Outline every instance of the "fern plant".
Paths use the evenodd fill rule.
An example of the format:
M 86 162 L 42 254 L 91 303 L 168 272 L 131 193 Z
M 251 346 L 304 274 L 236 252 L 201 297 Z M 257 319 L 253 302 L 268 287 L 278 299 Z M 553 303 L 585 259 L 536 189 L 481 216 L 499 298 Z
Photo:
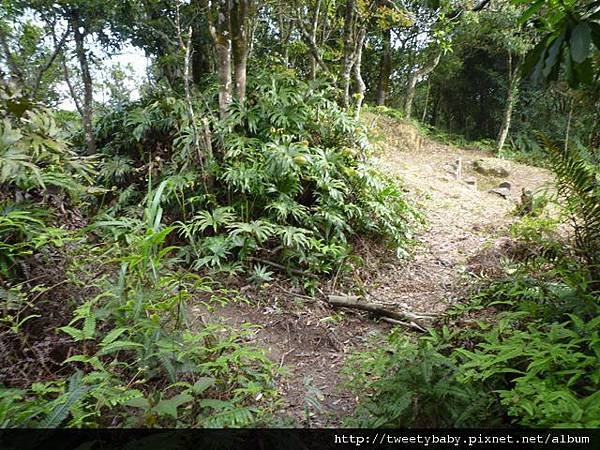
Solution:
M 491 382 L 508 412 L 519 424 L 535 427 L 597 427 L 600 423 L 600 375 L 598 355 L 600 316 L 588 321 L 570 313 L 568 320 L 562 323 L 555 322 L 546 324 L 539 320 L 529 321 L 523 330 L 517 325 L 530 318 L 526 312 L 508 312 L 500 320 L 498 325 L 483 335 L 484 340 L 474 352 L 458 348 L 455 353 L 464 358 L 461 368 L 461 379 L 467 382 Z
M 356 426 L 396 428 L 401 427 L 467 427 L 480 426 L 493 423 L 491 409 L 494 400 L 486 394 L 481 385 L 463 383 L 459 378 L 460 372 L 455 360 L 444 354 L 444 346 L 436 345 L 427 339 L 420 339 L 415 345 L 397 329 L 390 334 L 387 344 L 372 351 L 356 354 L 346 369 L 350 387 L 360 394 L 360 401 L 354 416 L 347 422 L 351 425 Z
M 591 279 L 595 287 L 600 286 L 600 171 L 597 164 L 588 163 L 582 156 L 577 149 L 570 147 L 561 150 L 545 139 L 545 146 L 549 154 L 552 167 L 557 177 L 558 189 L 560 195 L 570 214 L 575 233 L 575 240 L 579 254 L 586 263 L 589 270 Z

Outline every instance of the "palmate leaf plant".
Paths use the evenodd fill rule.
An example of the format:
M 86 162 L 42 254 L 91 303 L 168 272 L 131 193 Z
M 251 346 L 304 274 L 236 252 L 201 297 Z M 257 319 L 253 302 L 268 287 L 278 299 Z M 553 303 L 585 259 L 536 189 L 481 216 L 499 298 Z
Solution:
M 598 296 L 589 283 L 586 267 L 571 258 L 568 251 L 560 258 L 547 259 L 545 271 L 522 264 L 512 266 L 506 278 L 492 283 L 473 297 L 481 305 L 500 307 L 505 311 L 490 320 L 478 321 L 478 328 L 472 329 L 466 334 L 464 330 L 458 330 L 459 335 L 471 342 L 474 348 L 455 348 L 451 354 L 457 362 L 459 380 L 467 384 L 478 383 L 498 400 L 508 422 L 529 427 L 596 427 L 600 418 L 598 406 L 598 389 L 600 380 Z
M 13 84 L 2 81 L 0 87 L 0 273 L 8 278 L 17 277 L 18 262 L 45 245 L 61 243 L 66 231 L 52 227 L 57 209 L 49 206 L 47 200 L 50 195 L 61 200 L 63 212 L 67 203 L 76 203 L 88 195 L 95 163 L 91 158 L 80 157 L 70 148 L 50 111 L 33 104 Z
M 104 255 L 115 270 L 85 288 L 98 294 L 80 303 L 74 312 L 72 320 L 56 332 L 70 338 L 75 352 L 63 362 L 63 373 L 75 373 L 76 386 L 63 380 L 42 382 L 20 389 L 0 389 L 0 417 L 4 426 L 67 426 L 71 427 L 126 426 L 249 426 L 259 419 L 269 408 L 275 396 L 272 379 L 276 369 L 262 351 L 245 344 L 252 328 L 233 329 L 218 323 L 204 323 L 193 325 L 188 313 L 191 302 L 198 296 L 211 296 L 214 281 L 177 268 L 172 262 L 177 249 L 165 242 L 172 229 L 162 224 L 161 203 L 166 187 L 166 182 L 158 189 L 149 191 L 144 217 L 123 227 L 121 232 L 131 236 L 110 247 L 92 251 Z M 99 229 L 109 228 L 115 224 L 105 221 Z M 74 269 L 81 273 L 85 265 L 78 264 Z M 89 229 L 98 229 L 97 224 Z
M 380 237 L 403 255 L 410 239 L 410 224 L 416 216 L 395 181 L 382 177 L 365 163 L 368 156 L 368 144 L 364 127 L 340 109 L 336 103 L 336 93 L 323 81 L 303 82 L 290 70 L 279 69 L 269 72 L 259 72 L 251 77 L 247 102 L 243 106 L 234 103 L 226 120 L 212 119 L 200 94 L 193 102 L 198 119 L 197 129 L 205 130 L 205 124 L 200 118 L 209 118 L 214 158 L 207 157 L 207 167 L 215 181 L 207 193 L 198 175 L 196 156 L 187 137 L 189 119 L 183 99 L 150 96 L 99 118 L 96 124 L 99 151 L 107 156 L 104 164 L 103 183 L 115 183 L 116 189 L 127 188 L 128 195 L 106 194 L 99 210 L 120 215 L 119 221 L 132 217 L 128 203 L 143 203 L 143 193 L 148 182 L 156 189 L 165 179 L 170 179 L 162 197 L 163 207 L 170 212 L 165 219 L 166 226 L 177 225 L 179 236 L 189 244 L 181 250 L 187 264 L 195 269 L 229 270 L 233 267 L 252 267 L 251 257 L 264 257 L 289 269 L 293 267 L 320 274 L 331 273 L 345 261 L 356 235 Z
M 224 144 L 222 161 L 215 170 L 218 183 L 216 202 L 181 224 L 181 234 L 194 248 L 196 268 L 206 266 L 216 269 L 231 262 L 263 254 L 289 268 L 295 266 L 313 273 L 328 274 L 341 265 L 351 251 L 352 241 L 356 235 L 381 236 L 403 256 L 410 239 L 410 227 L 417 214 L 408 204 L 395 180 L 387 179 L 377 173 L 364 162 L 367 157 L 366 134 L 361 124 L 348 116 L 338 108 L 331 93 L 316 84 L 302 82 L 289 72 L 257 75 L 247 103 L 243 108 L 234 106 L 228 119 L 216 125 Z
M 37 189 L 44 189 L 48 186 L 53 186 L 76 198 L 86 192 L 86 185 L 92 183 L 93 159 L 79 156 L 68 146 L 61 131 L 57 126 L 52 115 L 48 110 L 32 105 L 19 116 L 10 113 L 12 103 L 22 101 L 19 92 L 9 92 L 6 84 L 0 84 L 0 90 L 5 94 L 1 96 L 5 112 L 0 121 L 0 185 L 25 192 Z

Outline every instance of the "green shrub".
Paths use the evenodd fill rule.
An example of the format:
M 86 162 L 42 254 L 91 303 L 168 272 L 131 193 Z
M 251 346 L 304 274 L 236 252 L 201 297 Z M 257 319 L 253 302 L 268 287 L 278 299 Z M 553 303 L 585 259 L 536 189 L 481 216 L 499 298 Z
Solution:
M 71 203 L 78 203 L 81 197 L 85 196 L 92 181 L 93 160 L 76 155 L 68 146 L 50 111 L 34 105 L 28 101 L 14 85 L 0 82 L 0 274 L 8 278 L 17 277 L 18 262 L 49 243 L 60 245 L 66 235 L 65 231 L 51 227 L 59 209 L 65 214 Z
M 600 420 L 600 316 L 587 321 L 571 313 L 563 323 L 532 320 L 526 312 L 511 312 L 505 314 L 491 330 L 482 334 L 483 342 L 473 351 L 458 349 L 454 352 L 466 359 L 459 368 L 463 382 L 486 382 L 494 386 L 502 404 L 518 424 L 534 427 L 599 427 Z
M 63 377 L 55 381 L 38 382 L 25 389 L 0 388 L 0 422 L 3 426 L 54 427 L 63 425 L 74 427 L 115 426 L 169 426 L 232 427 L 249 426 L 259 420 L 263 412 L 260 406 L 269 407 L 275 394 L 272 383 L 275 368 L 262 351 L 243 344 L 254 328 L 248 324 L 238 331 L 218 323 L 193 325 L 186 314 L 194 298 L 212 294 L 212 282 L 193 274 L 173 270 L 178 262 L 173 255 L 177 248 L 165 245 L 166 239 L 175 228 L 162 225 L 161 197 L 166 183 L 162 183 L 157 190 L 149 193 L 143 220 L 126 222 L 130 239 L 123 247 L 116 245 L 104 252 L 104 257 L 110 257 L 121 265 L 117 275 L 107 274 L 92 286 L 98 294 L 76 306 L 71 322 L 57 330 L 71 338 L 74 353 L 62 363 L 64 372 L 72 374 L 68 381 Z M 82 267 L 77 266 L 80 279 Z
M 546 149 L 549 154 L 550 163 L 557 179 L 558 193 L 574 228 L 575 250 L 587 269 L 590 281 L 596 289 L 600 289 L 600 166 L 592 155 L 585 155 L 584 149 L 569 146 L 562 150 L 546 140 Z
M 350 385 L 360 396 L 360 402 L 353 417 L 348 423 L 353 426 L 368 427 L 472 427 L 492 424 L 492 398 L 482 390 L 479 383 L 464 383 L 459 380 L 460 371 L 453 358 L 445 355 L 448 351 L 446 347 L 439 344 L 438 338 L 433 339 L 421 338 L 415 343 L 402 334 L 402 330 L 396 329 L 390 335 L 386 345 L 355 356 L 347 371 Z
M 164 200 L 170 213 L 166 220 L 173 224 L 179 218 L 180 235 L 189 245 L 184 250 L 186 261 L 195 269 L 206 267 L 235 273 L 260 261 L 313 274 L 327 274 L 344 264 L 351 252 L 351 240 L 358 235 L 382 238 L 403 255 L 410 239 L 410 223 L 417 215 L 407 203 L 397 182 L 376 173 L 367 163 L 368 144 L 364 128 L 340 109 L 334 100 L 335 92 L 321 82 L 304 83 L 288 71 L 260 75 L 250 80 L 248 99 L 244 106 L 234 105 L 227 120 L 212 123 L 212 158 L 206 154 L 212 184 L 206 192 L 197 171 L 190 171 L 189 161 L 196 159 L 185 108 L 181 100 L 167 98 L 129 107 L 100 119 L 98 125 L 101 147 L 107 158 L 102 167 L 103 181 L 107 187 L 114 183 L 130 188 L 118 196 L 109 193 L 104 200 L 112 202 L 108 213 L 112 215 L 143 199 L 142 183 L 149 177 L 155 185 L 168 179 Z M 199 121 L 197 127 L 204 130 L 205 123 Z

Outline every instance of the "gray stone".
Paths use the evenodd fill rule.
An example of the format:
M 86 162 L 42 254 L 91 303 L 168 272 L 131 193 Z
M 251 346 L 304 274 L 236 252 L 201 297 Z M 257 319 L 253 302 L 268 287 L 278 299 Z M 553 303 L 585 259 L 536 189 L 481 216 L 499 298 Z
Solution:
M 509 172 L 503 167 L 496 163 L 483 159 L 479 159 L 472 162 L 475 171 L 484 175 L 490 176 L 501 177 L 505 177 L 509 176 Z
M 510 190 L 512 189 L 512 183 L 508 181 L 503 181 L 505 182 L 500 183 L 498 187 L 500 188 L 504 188 Z
M 490 193 L 496 194 L 497 195 L 505 199 L 508 199 L 510 196 L 510 190 L 506 188 L 502 188 L 498 187 L 500 188 L 495 188 L 488 191 Z

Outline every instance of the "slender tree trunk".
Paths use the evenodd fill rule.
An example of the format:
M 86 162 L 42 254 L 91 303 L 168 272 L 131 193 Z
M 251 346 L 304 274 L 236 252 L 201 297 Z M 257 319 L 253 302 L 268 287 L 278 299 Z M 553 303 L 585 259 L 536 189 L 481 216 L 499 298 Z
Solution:
M 13 78 L 17 80 L 22 84 L 24 80 L 23 74 L 15 60 L 13 53 L 10 49 L 8 42 L 8 37 L 0 26 L 0 46 L 5 56 L 5 60 Z
M 246 86 L 247 78 L 246 74 L 248 54 L 248 21 L 250 5 L 250 0 L 233 0 L 232 5 L 233 5 L 231 17 L 232 51 L 235 86 L 235 97 L 237 101 L 243 104 L 246 96 Z
M 210 37 L 206 34 L 208 30 L 202 27 L 204 21 L 194 21 L 192 28 L 193 38 L 191 51 L 191 73 L 192 81 L 195 86 L 199 86 L 207 74 L 211 73 L 210 60 L 211 52 Z M 202 11 L 206 11 L 208 7 L 208 0 L 190 0 L 190 4 L 195 10 Z M 181 0 L 177 1 L 181 4 Z
M 570 106 L 568 115 L 566 128 L 565 135 L 564 147 L 564 151 L 567 152 L 569 144 L 570 132 L 572 118 L 574 103 L 574 97 L 571 97 Z
M 198 86 L 210 71 L 209 55 L 210 49 L 203 41 L 196 36 L 192 45 L 193 50 L 191 56 L 191 74 L 194 85 Z M 200 30 L 193 29 L 193 33 L 199 33 Z
M 430 92 L 430 83 L 428 80 L 427 87 L 426 95 L 425 99 L 423 111 L 421 119 L 421 122 L 425 122 L 426 117 L 428 109 L 429 98 Z
M 327 65 L 320 56 L 318 47 L 312 35 L 306 28 L 302 22 L 298 22 L 299 30 L 309 48 L 310 55 L 316 62 L 325 72 L 330 73 L 329 69 Z
M 321 0 L 317 0 L 316 6 L 314 12 L 311 31 L 311 42 L 316 42 L 316 38 L 318 29 L 319 17 L 320 12 Z M 309 59 L 309 79 L 314 80 L 316 77 L 318 67 L 316 58 L 311 51 L 308 55 Z
M 386 29 L 384 32 L 384 45 L 380 63 L 380 70 L 378 82 L 376 99 L 377 105 L 381 106 L 385 105 L 385 101 L 387 96 L 392 68 L 391 35 L 392 37 L 391 29 Z
M 229 107 L 232 101 L 231 51 L 230 14 L 231 9 L 230 4 L 230 0 L 218 0 L 218 4 L 216 14 L 217 17 L 216 24 L 209 20 L 209 29 L 215 45 L 217 60 L 217 72 L 219 84 L 219 91 L 218 96 L 220 116 L 222 119 L 227 117 Z
M 343 45 L 343 62 L 341 74 L 341 78 L 342 96 L 341 101 L 343 109 L 348 109 L 350 102 L 350 82 L 353 65 L 355 61 L 355 49 L 356 43 L 354 38 L 355 16 L 355 12 L 356 0 L 347 0 L 346 4 L 344 20 Z
M 54 41 L 54 49 L 50 57 L 46 60 L 45 64 L 41 66 L 36 75 L 32 88 L 32 97 L 36 98 L 37 93 L 41 85 L 43 76 L 50 68 L 54 63 L 56 59 L 63 51 L 66 40 L 70 30 L 66 30 L 58 43 L 56 37 L 53 30 L 52 32 Z
M 366 87 L 361 73 L 362 53 L 362 50 L 366 34 L 366 30 L 363 26 L 358 33 L 356 53 L 356 56 L 354 64 L 354 71 L 355 79 L 357 87 L 357 96 L 355 110 L 355 118 L 358 120 L 360 117 L 361 108 L 364 98 L 365 91 Z
M 71 25 L 74 35 L 76 54 L 80 67 L 84 90 L 82 107 L 83 113 L 82 120 L 89 154 L 93 154 L 97 151 L 93 133 L 93 86 L 89 63 L 84 44 L 85 33 L 81 32 L 78 11 L 71 12 Z
M 291 35 L 292 31 L 292 27 L 289 20 L 286 19 L 283 9 L 279 8 L 277 15 L 278 24 L 279 32 L 279 39 L 280 51 L 283 58 L 284 64 L 287 67 L 289 67 L 289 45 L 288 45 Z
M 437 66 L 441 58 L 441 53 L 438 53 L 432 61 L 421 68 L 414 71 L 410 74 L 407 86 L 407 90 L 404 107 L 405 117 L 410 118 L 411 116 L 413 103 L 416 91 L 416 86 L 418 82 L 421 78 L 426 76 L 434 70 Z
M 62 62 L 64 78 L 68 88 L 70 94 L 73 100 L 75 106 L 79 114 L 83 117 L 84 113 L 81 104 L 80 100 L 76 92 L 72 83 L 71 82 L 69 72 L 66 61 L 62 58 Z
M 407 85 L 407 91 L 405 99 L 404 111 L 407 118 L 411 118 L 412 106 L 416 90 L 417 77 L 413 72 L 409 78 Z
M 512 53 L 508 52 L 508 71 L 509 75 L 508 82 L 508 90 L 505 108 L 501 125 L 496 141 L 496 150 L 499 151 L 503 148 L 511 125 L 512 113 L 517 97 L 518 86 L 520 79 L 518 72 L 518 65 L 513 69 Z

